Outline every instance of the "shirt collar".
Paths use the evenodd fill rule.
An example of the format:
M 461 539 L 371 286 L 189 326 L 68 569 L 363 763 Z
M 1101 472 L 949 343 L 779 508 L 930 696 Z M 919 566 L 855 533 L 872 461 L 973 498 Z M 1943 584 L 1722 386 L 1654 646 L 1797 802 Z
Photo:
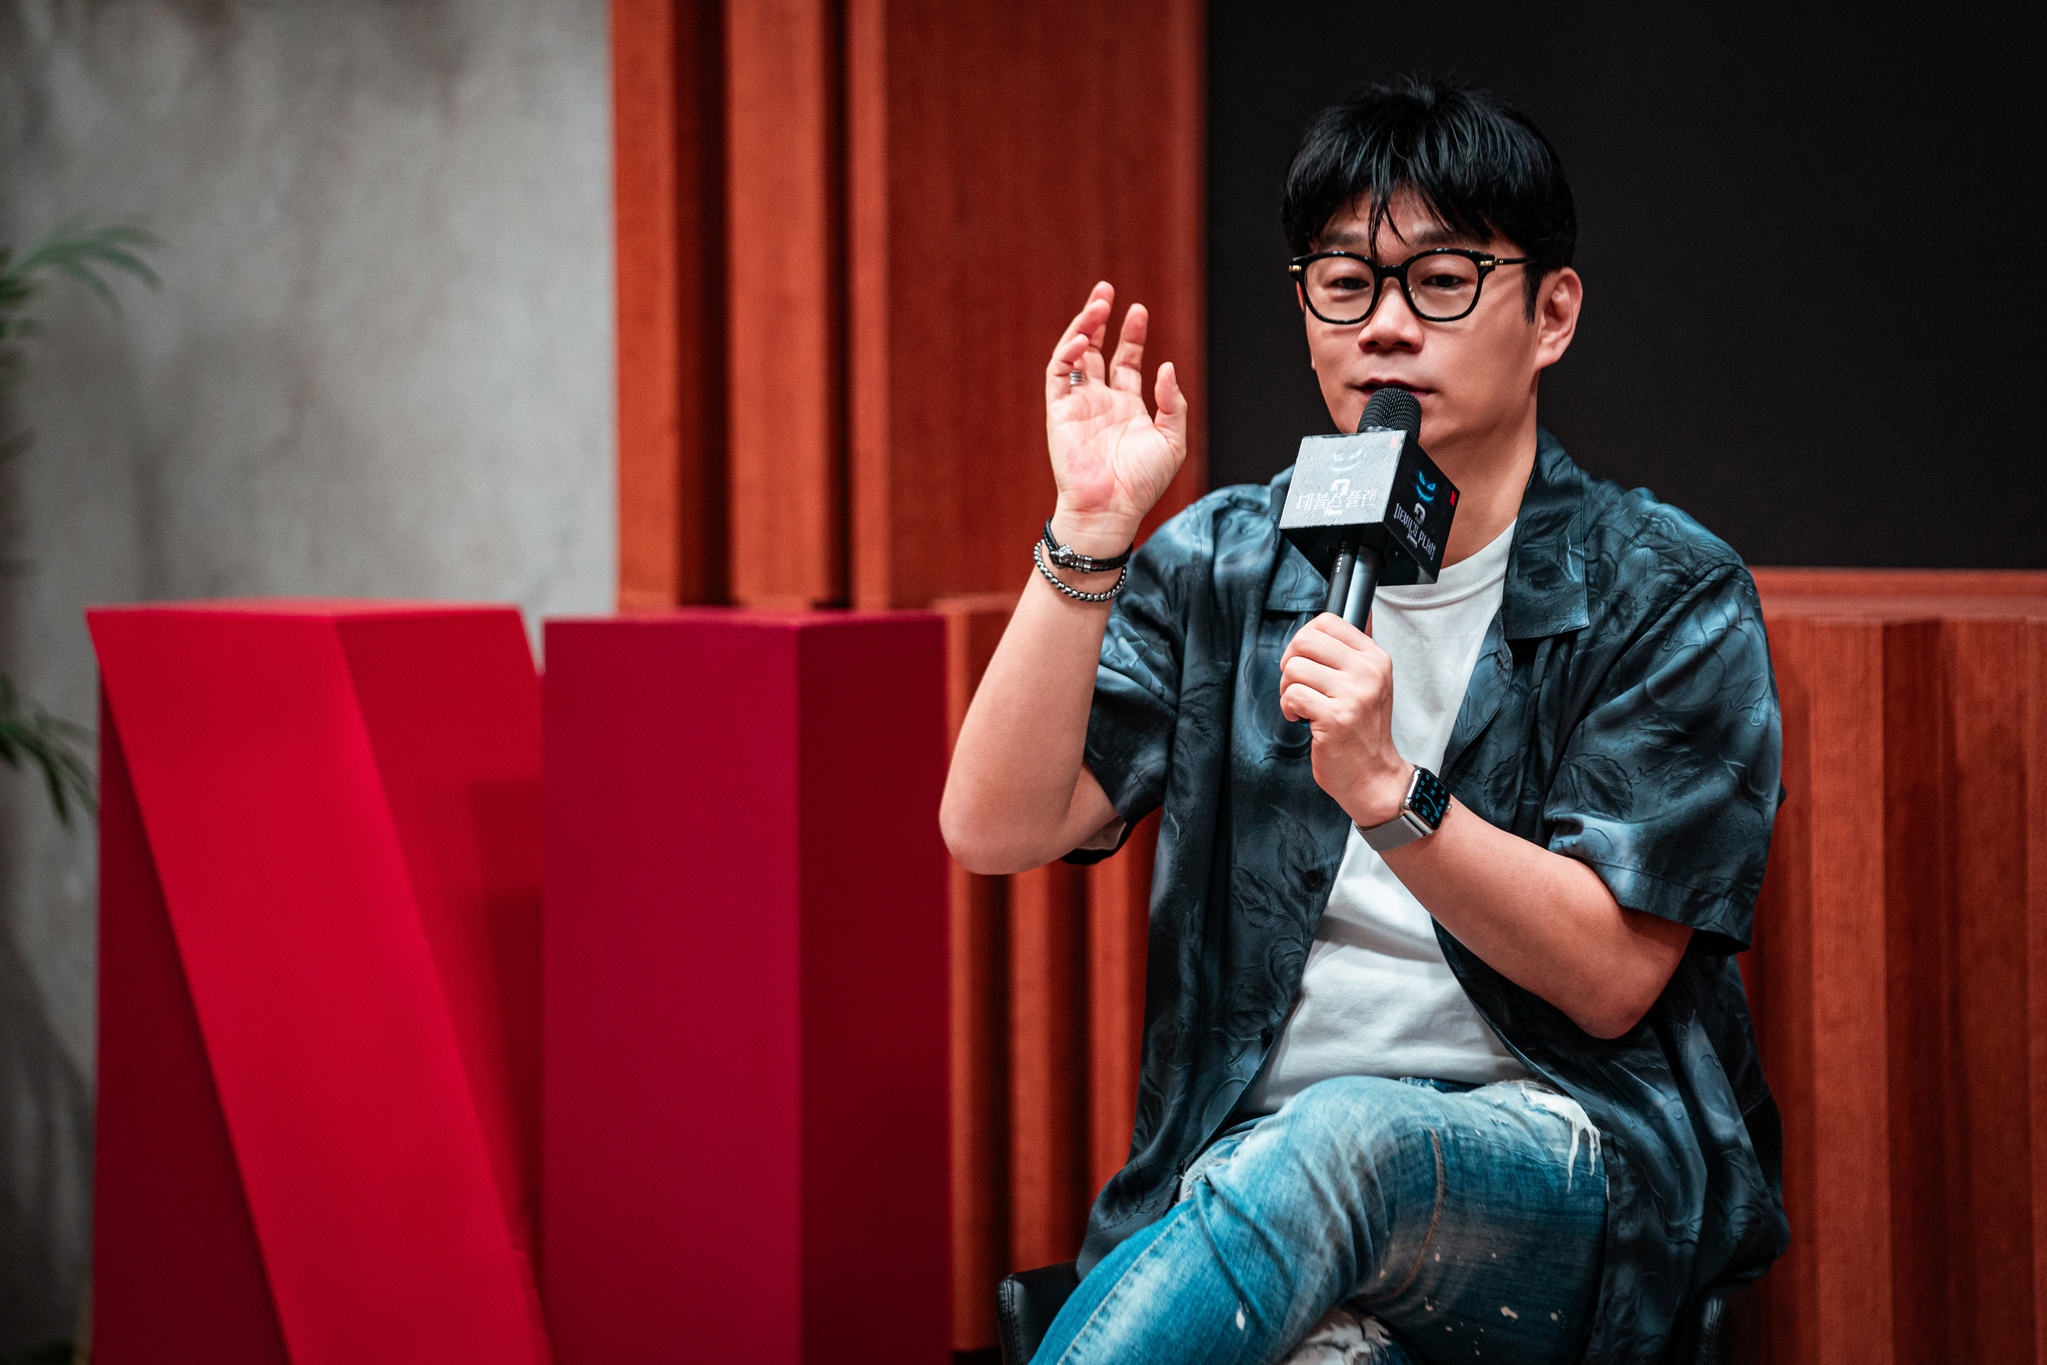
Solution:
M 1583 628 L 1589 621 L 1583 542 L 1583 515 L 1587 479 L 1547 430 L 1538 429 L 1536 457 L 1522 501 L 1503 594 L 1502 617 L 1507 639 L 1527 639 L 1559 634 Z
M 1521 504 L 1503 592 L 1502 617 L 1506 639 L 1527 639 L 1564 633 L 1584 627 L 1589 622 L 1582 529 L 1586 479 L 1554 437 L 1538 428 L 1536 457 Z M 1279 538 L 1279 554 L 1266 595 L 1265 609 L 1275 611 L 1321 610 L 1327 595 L 1326 581 L 1283 536 Z M 1272 481 L 1272 514 L 1275 525 L 1284 506 L 1292 472 L 1291 466 Z

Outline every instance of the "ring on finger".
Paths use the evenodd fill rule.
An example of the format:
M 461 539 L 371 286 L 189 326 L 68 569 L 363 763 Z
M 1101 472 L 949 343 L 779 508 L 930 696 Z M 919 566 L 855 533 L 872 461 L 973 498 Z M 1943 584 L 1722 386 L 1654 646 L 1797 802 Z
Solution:
M 1068 376 L 1070 386 L 1075 387 L 1081 386 L 1085 380 L 1085 376 L 1083 370 L 1077 368 L 1070 371 Z

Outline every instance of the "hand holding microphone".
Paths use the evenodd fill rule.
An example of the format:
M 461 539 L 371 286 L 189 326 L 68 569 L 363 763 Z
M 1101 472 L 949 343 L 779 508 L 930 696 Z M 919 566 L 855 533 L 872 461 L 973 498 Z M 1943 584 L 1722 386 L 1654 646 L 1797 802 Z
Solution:
M 1414 768 L 1400 756 L 1391 738 L 1393 679 L 1390 657 L 1363 631 L 1381 575 L 1395 573 L 1400 581 L 1435 581 L 1458 492 L 1419 445 L 1420 408 L 1404 390 L 1385 388 L 1373 395 L 1353 436 L 1310 437 L 1302 442 L 1280 522 L 1282 532 L 1330 581 L 1326 610 L 1297 631 L 1281 659 L 1280 706 L 1288 720 L 1309 722 L 1312 738 L 1311 759 L 1316 780 L 1361 827 L 1378 826 L 1398 815 Z

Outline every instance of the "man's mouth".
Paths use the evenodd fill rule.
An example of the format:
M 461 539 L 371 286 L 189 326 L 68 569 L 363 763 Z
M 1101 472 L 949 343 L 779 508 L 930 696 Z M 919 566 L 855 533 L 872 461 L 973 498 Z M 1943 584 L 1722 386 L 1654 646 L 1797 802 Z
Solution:
M 1360 386 L 1369 397 L 1384 388 L 1394 388 L 1413 394 L 1418 398 L 1430 392 L 1427 388 L 1403 381 L 1390 380 L 1369 380 Z

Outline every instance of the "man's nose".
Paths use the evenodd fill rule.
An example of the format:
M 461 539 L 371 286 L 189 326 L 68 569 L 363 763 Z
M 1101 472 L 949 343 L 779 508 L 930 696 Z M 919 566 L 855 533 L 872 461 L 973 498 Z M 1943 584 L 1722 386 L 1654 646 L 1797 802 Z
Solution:
M 1365 350 L 1402 349 L 1418 349 L 1422 343 L 1422 323 L 1409 304 L 1397 280 L 1388 279 L 1382 284 L 1376 305 L 1369 316 L 1359 325 L 1358 346 Z

